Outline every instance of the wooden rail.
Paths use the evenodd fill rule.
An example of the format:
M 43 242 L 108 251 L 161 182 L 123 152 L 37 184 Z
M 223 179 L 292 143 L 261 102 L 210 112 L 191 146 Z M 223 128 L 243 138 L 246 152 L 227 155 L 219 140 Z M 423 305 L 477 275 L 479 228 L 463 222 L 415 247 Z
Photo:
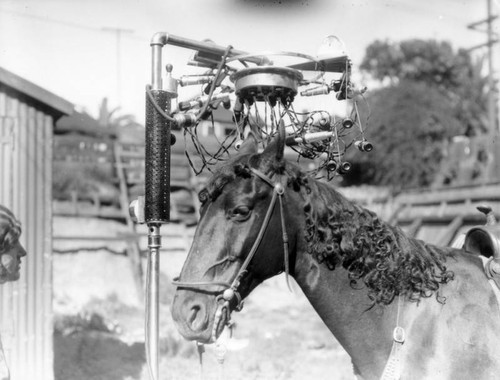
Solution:
M 492 207 L 498 219 L 500 219 L 500 183 L 496 182 L 482 185 L 468 186 L 445 187 L 436 189 L 428 189 L 408 190 L 394 196 L 387 191 L 374 190 L 367 187 L 364 191 L 351 191 L 347 189 L 341 189 L 344 194 L 376 212 L 383 219 L 394 225 L 400 226 L 407 234 L 438 245 L 449 245 L 457 235 L 472 226 L 485 224 L 485 216 L 476 209 L 480 204 L 486 204 Z

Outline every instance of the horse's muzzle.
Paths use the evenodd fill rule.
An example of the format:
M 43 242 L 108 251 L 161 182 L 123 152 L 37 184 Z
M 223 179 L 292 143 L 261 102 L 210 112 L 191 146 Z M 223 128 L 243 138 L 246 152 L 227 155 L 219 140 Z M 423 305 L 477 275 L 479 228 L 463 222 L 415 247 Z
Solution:
M 217 309 L 217 304 L 216 297 L 211 294 L 206 294 L 186 289 L 178 289 L 175 294 L 171 310 L 173 319 L 179 332 L 185 339 L 198 341 L 204 343 L 210 343 L 217 336 L 221 333 L 224 326 L 225 321 L 220 320 L 216 321 L 218 326 L 214 326 L 215 316 Z

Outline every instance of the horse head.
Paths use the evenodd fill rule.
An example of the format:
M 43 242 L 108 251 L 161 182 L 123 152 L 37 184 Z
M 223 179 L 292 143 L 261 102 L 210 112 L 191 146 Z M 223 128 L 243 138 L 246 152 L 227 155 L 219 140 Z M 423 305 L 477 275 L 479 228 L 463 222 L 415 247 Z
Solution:
M 191 248 L 176 284 L 177 290 L 173 301 L 172 314 L 179 331 L 185 338 L 209 343 L 219 336 L 229 319 L 231 311 L 241 308 L 243 299 L 261 282 L 281 272 L 288 271 L 288 262 L 294 260 L 295 242 L 291 238 L 289 243 L 287 233 L 293 235 L 296 228 L 287 203 L 287 211 L 283 206 L 284 198 L 295 196 L 288 188 L 293 188 L 294 173 L 300 173 L 297 168 L 287 166 L 283 156 L 285 141 L 283 129 L 262 153 L 258 153 L 256 140 L 252 137 L 247 138 L 236 157 L 227 162 L 217 170 L 199 195 L 202 205 L 200 218 Z

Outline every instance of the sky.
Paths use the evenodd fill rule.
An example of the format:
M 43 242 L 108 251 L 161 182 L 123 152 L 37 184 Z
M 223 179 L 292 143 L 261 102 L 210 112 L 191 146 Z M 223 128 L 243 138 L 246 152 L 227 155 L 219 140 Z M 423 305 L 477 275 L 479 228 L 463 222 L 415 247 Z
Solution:
M 467 25 L 487 17 L 487 0 L 436 0 L 427 2 L 415 0 L 158 0 L 0 0 L 0 66 L 64 98 L 92 115 L 97 116 L 99 102 L 107 96 L 111 107 L 120 107 L 119 114 L 133 114 L 139 123 L 144 123 L 145 86 L 151 82 L 151 56 L 149 43 L 156 32 L 165 32 L 178 36 L 197 40 L 210 39 L 223 46 L 230 45 L 237 49 L 249 52 L 276 51 L 292 51 L 314 56 L 326 35 L 335 35 L 342 40 L 355 70 L 362 60 L 366 47 L 376 39 L 398 41 L 413 38 L 444 40 L 449 41 L 455 49 L 476 46 L 486 42 L 486 34 L 468 29 Z M 193 51 L 168 45 L 163 50 L 163 63 L 173 63 L 174 78 L 193 70 L 185 65 Z M 494 63 L 500 71 L 500 46 L 496 46 Z M 492 0 L 493 14 L 500 13 L 499 0 Z M 486 49 L 476 49 L 473 54 L 484 54 Z M 498 19 L 493 28 L 498 34 Z

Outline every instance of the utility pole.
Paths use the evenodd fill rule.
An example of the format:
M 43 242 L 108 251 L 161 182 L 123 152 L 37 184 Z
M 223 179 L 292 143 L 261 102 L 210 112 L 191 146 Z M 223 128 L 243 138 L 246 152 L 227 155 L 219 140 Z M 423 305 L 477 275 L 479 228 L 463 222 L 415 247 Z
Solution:
M 121 38 L 123 33 L 133 33 L 134 30 L 121 28 L 103 27 L 101 31 L 114 33 L 116 37 L 116 91 L 117 101 L 118 105 L 121 105 Z
M 488 110 L 489 132 L 493 142 L 498 134 L 498 131 L 496 125 L 496 103 L 494 87 L 494 77 L 493 54 L 493 45 L 499 42 L 498 37 L 493 35 L 493 29 L 492 25 L 494 20 L 498 18 L 498 15 L 492 15 L 492 0 L 487 0 L 487 18 L 483 20 L 467 25 L 468 29 L 479 31 L 487 34 L 487 42 L 470 48 L 469 51 L 481 48 L 487 46 L 488 68 Z M 478 29 L 478 27 L 486 23 L 486 30 L 482 29 Z
M 492 0 L 487 0 L 487 18 L 483 20 L 469 24 L 468 29 L 479 31 L 487 34 L 487 42 L 468 49 L 470 51 L 487 46 L 488 72 L 488 131 L 487 136 L 489 143 L 487 148 L 489 158 L 486 163 L 486 167 L 482 176 L 485 181 L 491 180 L 492 177 L 497 179 L 500 172 L 498 157 L 498 146 L 500 143 L 500 132 L 497 125 L 498 99 L 495 90 L 495 77 L 493 61 L 493 45 L 499 42 L 498 35 L 493 33 L 493 21 L 497 19 L 499 15 L 493 15 L 492 6 Z M 486 29 L 478 27 L 486 24 Z
M 499 15 L 492 16 L 492 0 L 487 0 L 487 14 L 488 18 L 487 25 L 487 32 L 488 54 L 488 81 L 489 85 L 488 102 L 488 111 L 490 127 L 491 134 L 493 139 L 498 133 L 496 122 L 496 107 L 494 87 L 494 77 L 493 54 L 493 44 L 498 42 L 498 39 L 493 39 L 493 30 L 492 26 L 493 20 L 497 18 Z

